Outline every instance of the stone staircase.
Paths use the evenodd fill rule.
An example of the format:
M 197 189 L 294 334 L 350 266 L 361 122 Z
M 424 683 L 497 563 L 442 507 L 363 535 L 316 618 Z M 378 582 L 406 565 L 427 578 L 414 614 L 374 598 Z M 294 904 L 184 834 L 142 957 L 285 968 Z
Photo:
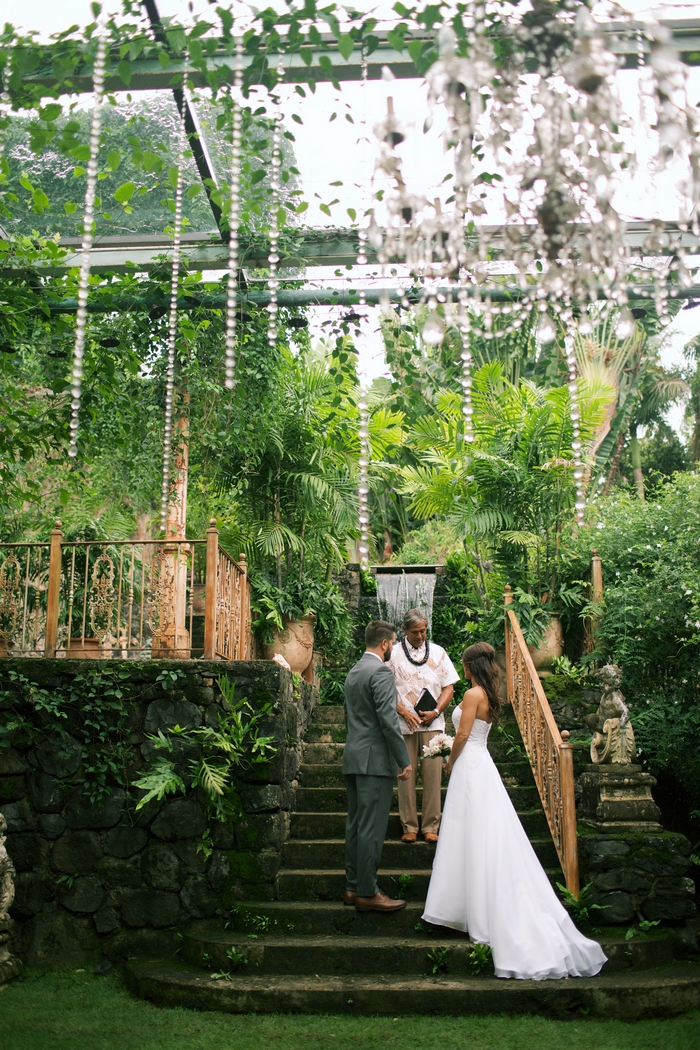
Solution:
M 342 707 L 319 707 L 307 734 L 282 870 L 278 872 L 276 901 L 240 903 L 229 922 L 196 922 L 185 932 L 180 961 L 134 960 L 127 965 L 127 983 L 136 994 L 160 1003 L 234 1012 L 292 1012 L 370 1014 L 442 1013 L 456 1014 L 544 1012 L 556 1016 L 589 1013 L 629 1018 L 669 1015 L 700 1007 L 700 966 L 675 962 L 669 934 L 626 941 L 623 932 L 600 938 L 610 960 L 598 978 L 547 982 L 497 980 L 490 965 L 482 968 L 468 936 L 422 923 L 421 917 L 435 847 L 421 841 L 403 845 L 395 795 L 379 876 L 381 890 L 407 899 L 407 908 L 393 915 L 361 914 L 343 905 L 345 795 L 341 767 L 345 731 Z M 489 746 L 528 836 L 553 884 L 564 880 L 514 719 L 506 713 L 501 731 L 492 731 Z

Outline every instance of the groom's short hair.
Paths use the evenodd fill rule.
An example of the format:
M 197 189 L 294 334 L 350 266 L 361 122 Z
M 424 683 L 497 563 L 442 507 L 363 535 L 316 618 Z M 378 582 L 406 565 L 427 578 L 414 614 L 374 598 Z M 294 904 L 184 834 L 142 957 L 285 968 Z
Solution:
M 373 620 L 365 627 L 365 643 L 368 648 L 375 648 L 379 646 L 383 640 L 391 640 L 396 634 L 396 628 L 391 624 L 382 620 Z

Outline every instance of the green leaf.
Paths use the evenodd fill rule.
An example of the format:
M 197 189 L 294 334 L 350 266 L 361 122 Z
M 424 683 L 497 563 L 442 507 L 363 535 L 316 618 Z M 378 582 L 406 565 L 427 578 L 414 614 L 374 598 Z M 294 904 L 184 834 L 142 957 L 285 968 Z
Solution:
M 108 152 L 107 161 L 107 165 L 111 172 L 116 171 L 120 164 L 122 159 L 121 155 L 117 150 L 112 150 Z
M 320 210 L 325 214 L 330 217 L 331 213 L 330 209 L 328 205 L 324 203 L 323 202 L 320 206 Z
M 44 121 L 51 122 L 55 121 L 59 117 L 60 117 L 63 111 L 62 106 L 58 103 L 50 103 L 41 109 L 40 112 L 41 117 Z
M 356 213 L 355 209 L 351 208 L 347 208 L 347 213 L 353 222 L 356 220 Z
M 296 209 L 297 214 L 302 214 L 307 211 L 309 206 L 308 202 L 303 201 L 299 204 Z
M 127 87 L 130 85 L 132 77 L 132 67 L 130 62 L 124 59 L 117 64 L 117 72 L 122 81 Z
M 338 49 L 340 53 L 345 59 L 346 61 L 349 60 L 354 50 L 355 42 L 350 34 L 343 34 L 338 39 Z
M 168 169 L 167 180 L 174 190 L 177 188 L 179 170 L 177 166 L 172 166 Z
M 265 169 L 257 169 L 252 173 L 250 181 L 252 185 L 262 182 L 266 175 Z
M 301 118 L 298 114 L 294 113 L 292 115 L 292 120 L 301 125 L 303 122 Z
M 127 182 L 120 185 L 114 193 L 114 197 L 119 203 L 124 204 L 131 200 L 136 190 L 136 185 L 132 182 Z

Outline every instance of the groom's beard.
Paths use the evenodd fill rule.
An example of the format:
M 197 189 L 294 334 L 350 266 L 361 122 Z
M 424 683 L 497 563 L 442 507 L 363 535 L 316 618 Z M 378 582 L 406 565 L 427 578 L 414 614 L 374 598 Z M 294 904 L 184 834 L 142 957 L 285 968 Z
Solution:
M 383 657 L 383 661 L 385 662 L 389 662 L 391 658 L 391 650 L 387 650 L 384 652 Z

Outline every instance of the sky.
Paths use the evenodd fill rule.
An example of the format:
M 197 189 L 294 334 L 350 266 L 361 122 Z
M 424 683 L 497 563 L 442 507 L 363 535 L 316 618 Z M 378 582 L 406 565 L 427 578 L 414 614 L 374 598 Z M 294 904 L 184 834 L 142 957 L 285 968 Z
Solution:
M 371 81 L 364 89 L 358 84 L 345 84 L 339 96 L 330 84 L 318 85 L 315 94 L 302 101 L 290 86 L 282 105 L 288 117 L 294 111 L 304 122 L 292 125 L 296 138 L 295 151 L 305 197 L 313 203 L 307 213 L 309 225 L 347 225 L 347 207 L 360 211 L 366 203 L 366 186 L 374 164 L 371 128 L 385 114 L 387 96 L 394 96 L 397 113 L 410 130 L 401 148 L 404 173 L 413 192 L 432 196 L 440 194 L 443 175 L 449 169 L 439 137 L 440 120 L 426 136 L 421 131 L 426 109 L 426 90 L 420 80 L 393 82 Z M 635 131 L 633 143 L 641 161 L 638 171 L 624 182 L 614 203 L 626 218 L 675 218 L 676 185 L 679 169 L 654 175 L 648 162 L 653 144 Z M 92 20 L 89 0 L 18 0 L 0 0 L 0 19 L 22 27 L 37 29 L 45 37 L 74 23 L 84 24 Z M 700 332 L 700 307 L 680 312 L 670 331 L 661 357 L 667 366 L 682 364 L 684 344 Z M 374 318 L 375 312 L 370 310 L 360 347 L 360 370 L 367 382 L 386 371 L 381 342 Z M 637 72 L 625 70 L 617 75 L 624 109 L 633 121 L 639 111 Z M 157 0 L 160 14 L 188 19 L 191 5 L 196 13 L 211 15 L 212 7 L 204 0 Z M 676 4 L 656 5 L 656 15 L 700 19 L 700 5 Z M 689 78 L 689 95 L 694 102 L 700 102 L 700 69 L 692 69 Z M 365 6 L 381 17 L 397 17 L 391 13 L 392 0 L 384 0 L 379 4 Z M 627 0 L 626 8 L 641 15 L 649 9 L 648 0 Z M 320 333 L 319 323 L 328 316 L 328 310 L 316 309 L 311 328 Z M 668 420 L 678 429 L 681 425 L 683 408 L 672 409 Z M 329 219 L 319 209 L 320 202 L 337 199 Z M 327 274 L 309 274 L 323 279 L 318 282 L 328 285 Z M 120 4 L 106 2 L 107 9 L 117 10 Z M 354 119 L 352 124 L 343 118 L 347 112 Z

